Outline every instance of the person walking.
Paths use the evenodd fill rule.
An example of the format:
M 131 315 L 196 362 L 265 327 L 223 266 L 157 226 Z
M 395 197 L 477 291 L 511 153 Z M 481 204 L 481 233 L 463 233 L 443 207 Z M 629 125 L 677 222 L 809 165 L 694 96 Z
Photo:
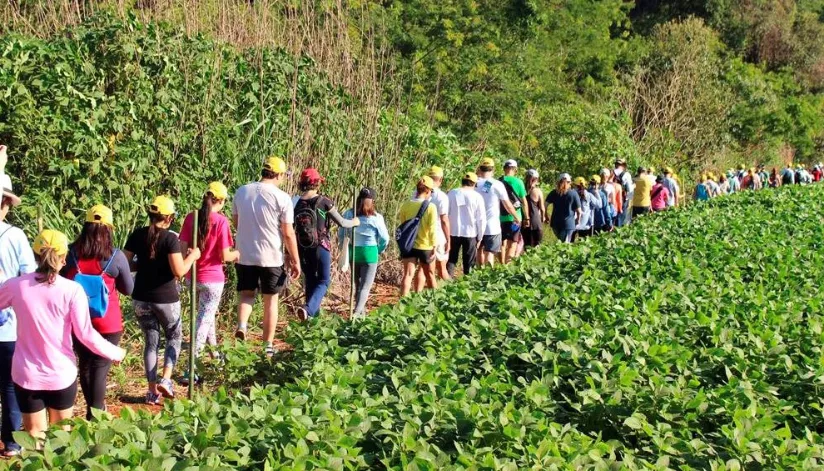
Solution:
M 632 217 L 634 218 L 651 212 L 651 191 L 654 182 L 650 180 L 650 179 L 645 168 L 641 167 L 638 170 L 636 179 L 634 181 L 634 191 L 632 200 Z
M 0 288 L 0 309 L 13 308 L 17 322 L 18 339 L 12 363 L 12 374 L 17 402 L 22 413 L 23 429 L 37 439 L 44 439 L 48 426 L 71 418 L 76 397 L 78 372 L 73 351 L 73 336 L 90 351 L 110 361 L 120 361 L 125 357 L 126 351 L 104 339 L 93 327 L 89 314 L 88 298 L 80 284 L 59 276 L 60 270 L 65 266 L 68 249 L 68 240 L 64 234 L 53 230 L 45 230 L 38 235 L 33 245 L 38 263 L 36 271 L 7 281 Z M 63 430 L 69 430 L 71 425 L 64 425 Z
M 674 177 L 674 173 L 671 167 L 667 167 L 664 171 L 664 178 L 661 183 L 668 191 L 667 207 L 675 207 L 680 204 L 679 197 L 680 189 Z
M 447 194 L 442 191 L 441 188 L 444 176 L 444 169 L 438 166 L 431 166 L 428 176 L 432 179 L 434 186 L 431 193 L 430 199 L 430 203 L 434 205 L 438 214 L 438 223 L 436 229 L 436 240 L 434 270 L 437 277 L 443 280 L 450 280 L 450 275 L 447 268 L 449 255 L 451 230 L 449 218 L 449 202 Z M 423 271 L 419 270 L 416 274 L 415 282 L 417 291 L 422 290 L 425 284 L 425 277 Z
M 166 196 L 157 196 L 149 208 L 149 225 L 134 230 L 129 237 L 124 248 L 125 257 L 131 261 L 136 273 L 134 288 L 132 295 L 134 311 L 144 336 L 144 366 L 148 386 L 146 404 L 158 404 L 161 396 L 174 399 L 172 376 L 174 367 L 179 358 L 182 338 L 180 302 L 177 280 L 187 274 L 201 255 L 199 247 L 193 247 L 184 259 L 178 237 L 169 230 L 176 213 L 173 201 Z M 158 352 L 161 330 L 165 338 L 163 372 L 158 376 Z
M 502 208 L 513 217 L 514 222 L 520 224 L 521 219 L 510 200 L 505 187 L 501 182 L 493 177 L 495 163 L 493 159 L 487 157 L 482 159 L 477 174 L 478 178 L 476 189 L 481 195 L 484 201 L 487 221 L 480 252 L 480 265 L 494 265 L 495 256 L 501 252 L 502 246 L 502 230 L 500 218 Z
M 659 212 L 664 210 L 668 207 L 667 203 L 670 197 L 669 191 L 665 185 L 664 187 L 665 176 L 660 175 L 656 178 L 656 182 L 651 189 L 651 210 L 654 212 Z
M 236 242 L 240 256 L 236 264 L 238 300 L 238 324 L 235 335 L 238 340 L 247 339 L 247 324 L 255 302 L 256 292 L 260 292 L 263 302 L 263 339 L 265 343 L 264 354 L 270 358 L 276 351 L 273 345 L 278 319 L 278 296 L 287 285 L 290 278 L 296 281 L 301 275 L 294 225 L 294 209 L 292 201 L 288 194 L 278 187 L 285 182 L 287 174 L 286 162 L 277 157 L 270 157 L 263 164 L 260 181 L 247 184 L 238 189 L 233 199 L 232 218 L 237 231 Z M 288 274 L 284 266 L 288 262 Z M 284 248 L 289 257 L 284 256 Z
M 339 228 L 340 247 L 342 251 L 340 259 L 341 270 L 345 273 L 349 271 L 352 231 L 355 235 L 355 243 L 354 252 L 351 256 L 355 277 L 356 304 L 354 312 L 355 318 L 361 318 L 365 316 L 367 301 L 376 276 L 380 254 L 384 252 L 389 241 L 389 236 L 384 218 L 376 209 L 375 205 L 376 193 L 372 188 L 363 188 L 356 199 L 356 205 L 355 212 L 348 210 L 343 215 L 344 219 L 352 219 L 356 217 L 359 221 L 359 225 L 353 229 Z
M 304 278 L 305 304 L 297 308 L 297 313 L 300 320 L 305 321 L 318 315 L 323 300 L 331 283 L 331 242 L 329 237 L 330 221 L 333 221 L 341 227 L 348 229 L 359 226 L 359 218 L 344 219 L 331 199 L 319 193 L 319 187 L 325 181 L 317 169 L 307 168 L 301 173 L 298 186 L 301 193 L 294 201 L 294 224 L 300 262 Z
M 708 201 L 711 197 L 711 190 L 707 184 L 707 174 L 701 174 L 699 178 L 699 182 L 696 186 L 694 197 L 696 201 Z
M 575 180 L 575 190 L 581 202 L 581 215 L 575 228 L 576 232 L 573 240 L 582 239 L 594 234 L 594 216 L 596 211 L 600 210 L 602 204 L 601 199 L 588 191 L 587 186 L 587 179 L 578 176 Z
M 601 177 L 598 175 L 592 175 L 590 178 L 590 185 L 588 190 L 593 196 L 601 201 L 601 206 L 594 212 L 593 227 L 595 233 L 608 232 L 612 230 L 612 214 L 608 196 L 601 183 Z
M 0 185 L 2 185 L 2 201 L 0 205 L 0 286 L 12 278 L 34 272 L 37 266 L 32 250 L 25 234 L 21 229 L 10 224 L 5 221 L 11 210 L 21 204 L 21 198 L 14 192 L 11 179 L 4 171 L 8 158 L 6 145 L 0 145 Z M 12 380 L 12 365 L 17 339 L 17 322 L 14 310 L 10 307 L 0 311 L 0 401 L 1 405 L 0 438 L 4 446 L 3 456 L 10 457 L 18 455 L 22 449 L 14 440 L 12 432 L 22 429 L 22 417 L 15 393 L 14 384 Z
M 115 248 L 113 242 L 113 212 L 107 207 L 99 203 L 87 211 L 84 224 L 78 237 L 69 247 L 67 262 L 61 271 L 61 275 L 70 280 L 80 282 L 89 298 L 89 313 L 92 327 L 106 340 L 115 346 L 119 345 L 123 332 L 123 324 L 119 293 L 129 297 L 133 291 L 134 284 L 128 260 L 122 251 Z M 80 386 L 86 403 L 86 420 L 93 419 L 92 409 L 106 410 L 105 399 L 106 395 L 107 377 L 112 363 L 110 359 L 95 353 L 80 342 L 74 342 L 78 360 Z M 101 296 L 103 285 L 109 293 L 105 300 Z
M 475 189 L 478 178 L 474 172 L 468 172 L 462 178 L 460 187 L 452 190 L 448 194 L 450 227 L 451 231 L 450 250 L 447 266 L 450 276 L 454 277 L 457 264 L 461 259 L 464 275 L 469 274 L 476 264 L 478 246 L 481 242 L 486 228 L 486 212 L 483 198 Z
M 776 188 L 780 186 L 781 186 L 781 178 L 777 169 L 777 168 L 774 167 L 771 172 L 769 180 L 769 187 L 772 188 Z
M 552 212 L 547 221 L 552 229 L 557 239 L 562 243 L 571 243 L 575 228 L 580 222 L 582 215 L 582 204 L 577 192 L 572 190 L 572 184 L 571 175 L 564 173 L 559 176 L 556 188 L 551 191 L 547 197 L 546 202 L 546 206 L 552 206 Z
M 198 236 L 197 245 L 202 255 L 195 265 L 196 273 L 197 310 L 195 344 L 195 356 L 199 356 L 205 345 L 217 346 L 216 325 L 216 317 L 226 280 L 223 264 L 237 262 L 240 253 L 233 249 L 234 243 L 228 218 L 222 214 L 228 195 L 228 189 L 222 182 L 210 182 L 203 195 L 200 207 L 197 211 L 198 221 Z M 182 225 L 180 236 L 181 252 L 186 254 L 193 245 L 194 212 L 186 216 Z M 184 383 L 189 383 L 188 370 L 184 376 Z
M 506 190 L 508 200 L 515 209 L 515 215 L 509 214 L 503 208 L 500 216 L 502 235 L 502 249 L 499 255 L 500 263 L 505 264 L 517 256 L 519 245 L 522 241 L 522 227 L 530 226 L 530 215 L 528 209 L 527 192 L 522 180 L 517 177 L 518 164 L 515 160 L 509 159 L 504 164 L 504 176 L 500 179 Z M 516 215 L 520 221 L 515 221 Z
M 418 223 L 419 227 L 411 251 L 407 252 L 402 251 L 400 255 L 403 268 L 403 275 L 401 285 L 401 297 L 405 296 L 411 292 L 416 270 L 421 270 L 425 277 L 427 288 L 434 289 L 437 283 L 434 271 L 434 253 L 436 242 L 436 229 L 438 221 L 437 209 L 430 202 L 431 193 L 435 184 L 429 176 L 425 176 L 416 183 L 416 197 L 403 203 L 399 211 L 398 222 L 402 224 L 420 216 Z M 418 293 L 421 289 L 416 284 L 415 289 Z M 422 210 L 423 214 L 419 215 Z
M 536 247 L 541 243 L 543 236 L 543 222 L 546 218 L 545 196 L 539 185 L 539 174 L 537 170 L 530 168 L 527 172 L 524 185 L 527 192 L 527 203 L 526 207 L 529 214 L 529 223 L 525 222 L 522 230 L 525 247 L 530 248 Z
M 620 186 L 620 191 L 622 198 L 618 220 L 616 225 L 620 227 L 629 224 L 633 216 L 631 206 L 634 196 L 634 185 L 632 177 L 627 170 L 627 162 L 623 159 L 619 159 L 615 160 L 614 179 L 616 186 Z

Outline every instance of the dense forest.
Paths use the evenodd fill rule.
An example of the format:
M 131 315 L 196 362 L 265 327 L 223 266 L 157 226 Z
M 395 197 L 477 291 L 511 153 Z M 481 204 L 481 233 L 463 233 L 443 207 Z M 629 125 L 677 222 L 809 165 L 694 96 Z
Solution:
M 368 183 L 383 191 L 406 191 L 410 177 L 422 164 L 437 163 L 447 168 L 447 178 L 475 164 L 480 154 L 514 158 L 547 172 L 590 172 L 620 156 L 634 164 L 673 166 L 688 179 L 699 170 L 760 162 L 769 165 L 818 161 L 824 148 L 824 0 L 711 0 L 626 2 L 622 0 L 398 0 L 337 2 L 142 0 L 135 1 L 21 0 L 0 6 L 4 34 L 0 42 L 0 139 L 12 147 L 11 165 L 36 203 L 21 210 L 19 217 L 67 227 L 92 199 L 106 198 L 127 225 L 142 216 L 143 193 L 166 191 L 188 202 L 204 178 L 222 178 L 232 185 L 253 177 L 258 160 L 269 153 L 284 154 L 295 167 L 311 164 L 336 177 L 328 191 L 343 198 L 354 185 Z M 53 188 L 68 185 L 84 191 L 53 200 Z

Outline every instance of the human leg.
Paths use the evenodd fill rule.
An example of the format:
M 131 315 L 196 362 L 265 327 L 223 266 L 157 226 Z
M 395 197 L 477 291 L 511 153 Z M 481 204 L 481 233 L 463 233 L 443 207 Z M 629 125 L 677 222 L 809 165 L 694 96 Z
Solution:
M 323 299 L 327 293 L 331 280 L 331 255 L 329 251 L 322 247 L 317 247 L 316 252 L 315 275 L 312 288 L 308 293 L 306 310 L 310 316 L 314 317 L 319 313 Z
M 478 244 L 475 238 L 463 238 L 462 244 L 463 246 L 463 256 L 462 261 L 464 274 L 468 275 L 475 266 L 478 252 Z
M 165 339 L 164 358 L 162 377 L 158 385 L 158 391 L 166 397 L 174 397 L 171 382 L 172 373 L 180 354 L 182 339 L 182 333 L 180 313 L 180 302 L 163 304 L 157 303 L 152 304 L 155 317 L 164 334 Z
M 87 349 L 78 342 L 76 345 L 78 352 L 78 357 L 85 357 L 84 367 L 79 367 L 81 372 L 80 376 L 81 380 L 80 385 L 87 405 L 86 410 L 86 416 L 87 420 L 93 419 L 92 409 L 106 410 L 105 402 L 107 382 L 107 377 L 111 367 L 112 361 L 93 353 Z M 115 345 L 119 345 L 122 334 L 122 332 L 103 334 L 102 335 L 106 340 Z M 81 354 L 81 347 L 85 350 Z
M 401 297 L 408 295 L 411 291 L 417 265 L 417 261 L 414 257 L 402 258 L 403 273 L 401 285 Z
M 355 314 L 364 314 L 366 309 L 366 305 L 377 271 L 378 263 L 356 263 L 355 265 L 356 275 L 358 280 L 356 288 L 357 297 L 356 298 L 357 302 L 355 310 Z
M 17 401 L 14 384 L 11 377 L 11 368 L 12 360 L 15 348 L 15 341 L 9 342 L 0 342 L 0 400 L 2 403 L 2 420 L 0 423 L 0 438 L 4 445 L 4 454 L 9 455 L 20 451 L 20 446 L 14 441 L 12 432 L 20 430 L 22 426 L 22 416 Z
M 149 393 L 157 395 L 157 356 L 160 334 L 160 326 L 152 311 L 151 304 L 139 301 L 134 301 L 133 304 L 136 318 L 141 329 L 144 335 L 144 351 L 143 349 L 145 375 L 147 380 Z
M 216 345 L 215 330 L 215 319 L 223 290 L 224 283 L 202 283 L 197 285 L 198 297 L 198 312 L 196 322 L 195 355 L 199 356 L 204 346 L 208 343 L 212 345 Z
M 447 263 L 447 271 L 450 277 L 455 277 L 455 269 L 459 259 L 461 252 L 463 244 L 462 237 L 452 236 L 450 238 L 450 248 Z

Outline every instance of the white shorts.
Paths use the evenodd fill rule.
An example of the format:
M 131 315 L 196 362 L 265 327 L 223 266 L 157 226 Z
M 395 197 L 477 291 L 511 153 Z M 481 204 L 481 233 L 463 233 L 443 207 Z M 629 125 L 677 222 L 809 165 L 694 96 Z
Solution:
M 448 261 L 449 254 L 446 250 L 446 245 L 444 244 L 440 244 L 442 245 L 437 245 L 434 250 L 435 257 L 436 261 Z

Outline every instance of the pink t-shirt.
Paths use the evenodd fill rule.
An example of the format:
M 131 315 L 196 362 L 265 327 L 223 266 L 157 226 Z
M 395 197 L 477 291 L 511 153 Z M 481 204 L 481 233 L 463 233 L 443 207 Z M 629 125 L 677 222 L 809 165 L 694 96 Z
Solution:
M 212 212 L 209 217 L 211 225 L 208 236 L 204 242 L 204 249 L 201 254 L 201 258 L 197 262 L 197 283 L 225 283 L 225 277 L 223 269 L 223 250 L 234 246 L 228 219 L 221 214 Z M 192 247 L 192 232 L 193 216 L 190 212 L 185 218 L 180 235 L 180 240 Z
M 662 210 L 666 208 L 667 202 L 669 198 L 669 192 L 666 187 L 659 183 L 657 183 L 652 187 L 651 194 L 651 206 L 652 210 Z
M 18 337 L 12 362 L 12 380 L 23 389 L 55 391 L 68 388 L 77 378 L 78 373 L 73 348 L 72 333 L 92 352 L 105 358 L 118 361 L 122 360 L 122 350 L 105 340 L 93 327 L 89 314 L 88 299 L 81 286 L 75 282 L 58 276 L 53 284 L 37 282 L 35 273 L 7 280 L 0 288 L 0 309 L 12 307 L 16 316 Z

